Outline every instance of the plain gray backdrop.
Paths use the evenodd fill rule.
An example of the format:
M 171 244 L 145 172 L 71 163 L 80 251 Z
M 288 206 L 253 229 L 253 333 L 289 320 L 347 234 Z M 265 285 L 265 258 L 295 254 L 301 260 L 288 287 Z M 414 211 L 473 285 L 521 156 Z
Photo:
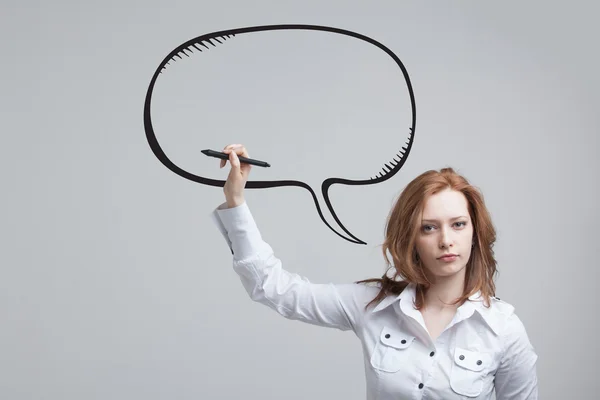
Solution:
M 0 16 L 0 104 L 2 207 L 0 270 L 0 399 L 41 399 L 364 399 L 365 388 L 361 348 L 353 334 L 290 321 L 251 301 L 231 267 L 231 253 L 208 214 L 224 200 L 222 189 L 200 185 L 172 173 L 153 156 L 143 131 L 143 102 L 150 79 L 163 58 L 179 44 L 205 33 L 248 26 L 286 23 L 327 25 L 361 33 L 385 44 L 404 62 L 414 87 L 417 109 L 417 127 L 413 150 L 401 172 L 383 184 L 363 187 L 333 186 L 330 197 L 345 226 L 368 245 L 354 245 L 338 237 L 321 222 L 308 191 L 293 187 L 246 191 L 246 199 L 263 235 L 287 269 L 316 282 L 349 282 L 382 275 L 385 267 L 381 250 L 386 216 L 403 187 L 423 171 L 452 166 L 482 190 L 497 230 L 498 296 L 516 307 L 539 357 L 540 399 L 594 399 L 598 390 L 598 228 L 599 72 L 597 6 L 590 2 L 507 2 L 195 1 L 18 2 L 2 0 Z M 253 168 L 250 180 L 302 179 L 316 188 L 327 177 L 364 178 L 375 174 L 399 146 L 384 135 L 405 134 L 407 110 L 397 72 L 381 52 L 337 36 L 298 34 L 265 36 L 265 46 L 237 38 L 197 63 L 197 76 L 190 70 L 167 76 L 195 78 L 174 81 L 157 96 L 157 135 L 167 154 L 191 172 L 223 180 L 229 171 L 199 152 L 207 147 L 218 150 L 230 143 L 246 143 L 250 155 L 273 163 L 272 169 Z M 362 151 L 378 157 L 369 166 L 350 161 Z

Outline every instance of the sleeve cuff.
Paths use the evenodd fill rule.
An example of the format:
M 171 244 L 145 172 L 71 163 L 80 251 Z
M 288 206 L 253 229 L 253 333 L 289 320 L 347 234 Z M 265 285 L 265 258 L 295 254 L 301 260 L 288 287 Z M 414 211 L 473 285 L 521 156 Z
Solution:
M 246 202 L 234 208 L 227 208 L 226 202 L 219 205 L 211 214 L 211 218 L 225 239 L 232 252 L 235 260 L 241 260 L 252 257 L 260 252 L 263 248 L 263 241 L 256 223 Z

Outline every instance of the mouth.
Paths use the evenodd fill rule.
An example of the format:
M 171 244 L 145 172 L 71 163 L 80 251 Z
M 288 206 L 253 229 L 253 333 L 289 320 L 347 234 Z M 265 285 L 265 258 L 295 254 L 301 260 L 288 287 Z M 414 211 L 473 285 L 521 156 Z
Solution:
M 447 254 L 449 255 L 445 255 L 439 258 L 438 259 L 442 261 L 448 262 L 453 261 L 459 256 L 455 254 Z

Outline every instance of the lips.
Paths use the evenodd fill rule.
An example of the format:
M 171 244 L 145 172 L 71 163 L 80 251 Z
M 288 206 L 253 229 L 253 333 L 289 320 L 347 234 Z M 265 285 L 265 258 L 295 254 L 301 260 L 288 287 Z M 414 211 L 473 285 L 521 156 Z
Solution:
M 441 259 L 446 258 L 450 258 L 455 257 L 458 255 L 451 253 L 453 254 L 447 254 L 440 257 L 439 258 Z

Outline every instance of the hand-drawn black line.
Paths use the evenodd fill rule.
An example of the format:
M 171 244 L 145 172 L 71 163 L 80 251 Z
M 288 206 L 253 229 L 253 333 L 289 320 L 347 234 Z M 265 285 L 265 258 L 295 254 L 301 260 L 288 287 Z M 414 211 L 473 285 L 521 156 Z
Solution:
M 210 45 L 216 47 L 215 43 L 220 44 L 229 39 L 241 34 L 253 32 L 285 30 L 310 30 L 326 32 L 349 36 L 364 41 L 381 49 L 393 59 L 402 72 L 408 91 L 410 99 L 412 120 L 409 130 L 408 138 L 393 159 L 384 164 L 383 170 L 375 176 L 364 180 L 351 180 L 339 178 L 329 178 L 322 181 L 321 190 L 328 209 L 336 222 L 350 238 L 346 237 L 331 226 L 324 217 L 316 195 L 311 187 L 304 182 L 292 180 L 266 181 L 248 181 L 245 189 L 261 189 L 288 186 L 296 186 L 308 190 L 311 194 L 321 220 L 336 234 L 349 242 L 357 244 L 368 244 L 359 239 L 346 229 L 339 219 L 330 201 L 328 193 L 329 189 L 333 184 L 354 185 L 369 185 L 381 183 L 393 177 L 402 167 L 406 162 L 414 141 L 416 125 L 416 108 L 413 88 L 407 70 L 399 58 L 388 48 L 379 42 L 364 35 L 347 30 L 327 26 L 294 24 L 282 24 L 280 25 L 270 25 L 246 27 L 213 32 L 199 36 L 182 44 L 169 53 L 159 65 L 152 78 L 147 91 L 144 108 L 144 124 L 147 141 L 156 157 L 170 170 L 180 176 L 189 180 L 210 186 L 223 187 L 225 182 L 195 175 L 178 167 L 166 155 L 159 144 L 153 128 L 150 109 L 153 91 L 158 77 L 171 62 L 176 62 L 177 58 L 182 59 L 181 55 L 189 56 L 187 52 L 193 53 L 194 49 L 203 52 L 211 49 Z

